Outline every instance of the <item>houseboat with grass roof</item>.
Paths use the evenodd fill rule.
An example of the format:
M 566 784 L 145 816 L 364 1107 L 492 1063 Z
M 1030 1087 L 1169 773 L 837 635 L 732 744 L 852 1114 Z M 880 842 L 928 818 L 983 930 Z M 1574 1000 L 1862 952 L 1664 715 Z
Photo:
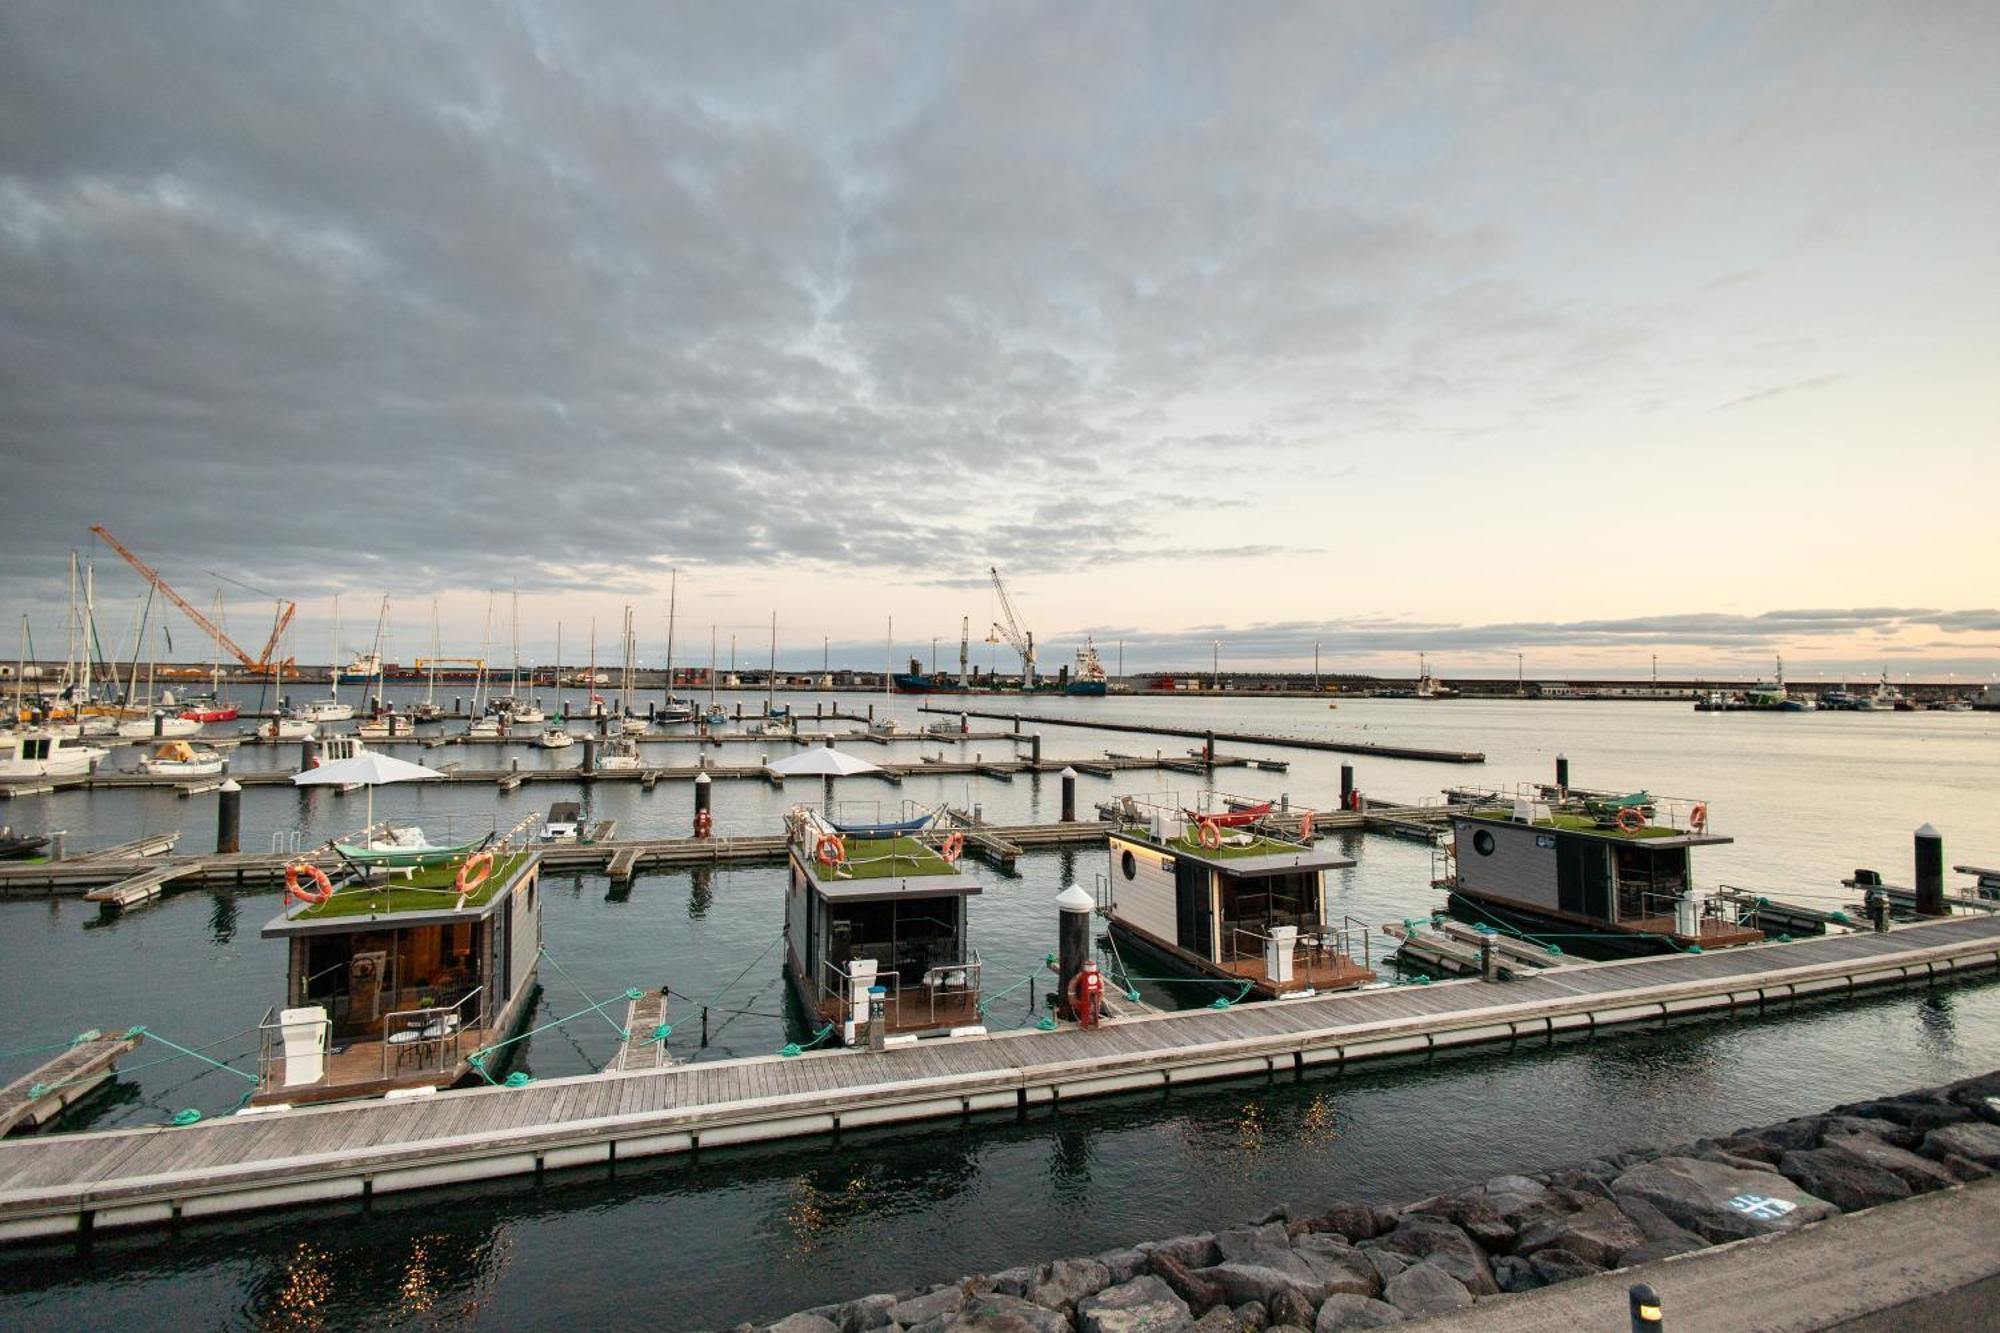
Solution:
M 1235 986 L 1242 997 L 1285 998 L 1359 987 L 1374 982 L 1366 924 L 1347 918 L 1332 920 L 1326 901 L 1325 872 L 1353 867 L 1355 861 L 1314 843 L 1311 812 L 1300 812 L 1296 825 L 1272 819 L 1269 804 L 1222 801 L 1210 815 L 1170 797 L 1124 797 L 1108 839 L 1109 873 L 1098 881 L 1098 913 L 1107 919 L 1113 945 L 1134 946 L 1181 976 Z M 1131 962 L 1118 953 L 1113 964 Z
M 286 909 L 262 928 L 263 938 L 283 941 L 289 953 L 285 999 L 262 1021 L 258 1081 L 251 1103 L 267 1106 L 389 1095 L 447 1087 L 480 1073 L 495 1077 L 505 1058 L 492 1050 L 517 1030 L 534 996 L 542 938 L 539 852 L 510 838 L 430 864 L 361 866 L 343 858 L 345 875 L 333 878 L 303 859 L 287 869 Z
M 981 958 L 968 942 L 967 904 L 980 890 L 979 882 L 958 869 L 964 835 L 953 832 L 852 826 L 844 833 L 815 809 L 801 805 L 787 814 L 788 878 L 784 932 L 786 974 L 814 1029 L 813 1040 L 832 1045 L 868 1040 L 871 998 L 881 999 L 885 1031 L 890 1041 L 980 1032 Z
M 1694 848 L 1729 844 L 1733 839 L 1712 833 L 1707 802 L 1639 793 L 1551 803 L 1523 795 L 1506 803 L 1480 804 L 1452 816 L 1452 837 L 1436 887 L 1449 891 L 1451 910 L 1469 923 L 1504 929 L 1587 956 L 1619 956 L 1726 947 L 1761 942 L 1766 934 L 1750 922 L 1755 908 L 1738 894 L 1703 890 L 1691 879 L 1691 854 Z

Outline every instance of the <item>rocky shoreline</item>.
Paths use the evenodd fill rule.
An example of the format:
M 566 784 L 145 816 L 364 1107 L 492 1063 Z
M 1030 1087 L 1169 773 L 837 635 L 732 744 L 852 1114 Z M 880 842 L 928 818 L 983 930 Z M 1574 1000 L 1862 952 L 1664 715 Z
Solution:
M 1950 1085 L 1843 1105 L 1825 1113 L 1669 1147 L 1616 1153 L 1553 1171 L 1497 1179 L 1399 1207 L 1344 1203 L 1281 1207 L 1254 1223 L 896 1293 L 880 1293 L 791 1315 L 772 1324 L 740 1324 L 736 1333 L 1078 1333 L 1333 1333 L 1409 1322 L 1557 1283 L 1775 1232 L 2000 1173 L 2000 1071 Z

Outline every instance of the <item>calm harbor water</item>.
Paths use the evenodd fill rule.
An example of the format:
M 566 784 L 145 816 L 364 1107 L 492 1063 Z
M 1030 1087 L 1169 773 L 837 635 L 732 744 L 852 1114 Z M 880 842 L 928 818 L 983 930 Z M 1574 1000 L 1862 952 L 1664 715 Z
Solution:
M 1471 1056 L 1279 1085 L 1222 1085 L 1172 1097 L 1111 1100 L 1029 1120 L 926 1127 L 622 1169 L 616 1182 L 570 1180 L 538 1192 L 513 1184 L 393 1202 L 366 1220 L 342 1213 L 273 1215 L 186 1234 L 102 1238 L 87 1259 L 62 1250 L 0 1251 L 0 1323 L 10 1327 L 213 1326 L 553 1327 L 622 1310 L 656 1328 L 718 1326 L 866 1292 L 1215 1225 L 1288 1199 L 1395 1199 L 1627 1144 L 1714 1132 L 2000 1066 L 2000 986 L 1979 984 L 1806 1008 L 1778 1019 L 1707 1022 L 1512 1056 Z M 1912 829 L 1928 820 L 1945 833 L 1948 863 L 2000 864 L 2000 717 L 1992 714 L 1696 714 L 1685 705 L 1620 703 L 1231 700 L 1023 700 L 1021 713 L 1148 722 L 1485 751 L 1475 768 L 1281 750 L 1288 774 L 1219 769 L 1219 788 L 1329 807 L 1345 761 L 1374 797 L 1433 801 L 1450 784 L 1502 786 L 1549 777 L 1561 751 L 1577 784 L 1700 797 L 1732 844 L 1697 855 L 1696 876 L 1800 900 L 1834 900 L 1840 878 L 1865 865 L 1907 883 Z M 0 1050 L 60 1041 L 83 1027 L 137 1024 L 246 1068 L 256 1021 L 282 990 L 282 949 L 257 938 L 278 896 L 198 892 L 113 920 L 74 901 L 0 903 Z M 709 1048 L 680 1004 L 671 1046 L 688 1060 L 772 1053 L 792 1037 L 777 966 L 781 867 L 649 875 L 616 892 L 598 875 L 547 876 L 545 969 L 537 1025 L 638 985 L 714 999 Z M 688 786 L 530 784 L 509 795 L 463 784 L 381 788 L 376 817 L 502 825 L 568 798 L 632 836 L 685 834 L 693 811 Z M 989 993 L 1034 969 L 1054 944 L 1054 893 L 1104 870 L 1101 851 L 1032 854 L 1012 879 L 974 864 L 973 939 L 988 961 Z M 74 848 L 180 827 L 185 851 L 211 845 L 215 801 L 160 792 L 67 793 L 12 802 L 7 821 L 23 829 L 66 828 Z M 150 1045 L 78 1125 L 158 1125 L 183 1107 L 224 1114 L 248 1084 Z M 1371 923 L 1425 913 L 1437 903 L 1428 848 L 1357 834 L 1346 845 L 1360 865 L 1332 879 L 1332 906 Z M 996 822 L 1055 818 L 1059 782 L 911 778 L 898 789 L 867 778 L 842 782 L 840 800 L 976 803 Z M 245 792 L 243 846 L 257 850 L 290 829 L 317 840 L 362 822 L 360 795 L 256 787 Z M 590 1014 L 525 1043 L 520 1065 L 542 1077 L 591 1071 L 612 1053 L 612 1025 Z M 820 792 L 720 781 L 714 799 L 718 833 L 770 831 L 787 805 Z M 1195 742 L 1046 727 L 1044 758 L 1184 750 Z M 579 753 L 487 748 L 395 751 L 431 764 L 571 766 Z M 1142 774 L 1080 781 L 1080 801 L 1169 788 L 1191 798 L 1201 778 Z M 859 747 L 868 757 L 1010 753 L 1009 742 L 919 739 Z M 291 766 L 290 747 L 238 751 L 237 768 Z M 920 725 L 917 700 L 843 699 Z M 989 1015 L 1000 1028 L 1032 1016 L 1019 990 Z M 25 1071 L 34 1056 L 0 1057 L 0 1079 Z M 744 763 L 762 748 L 730 745 L 717 762 Z M 1148 986 L 1163 1005 L 1206 999 Z

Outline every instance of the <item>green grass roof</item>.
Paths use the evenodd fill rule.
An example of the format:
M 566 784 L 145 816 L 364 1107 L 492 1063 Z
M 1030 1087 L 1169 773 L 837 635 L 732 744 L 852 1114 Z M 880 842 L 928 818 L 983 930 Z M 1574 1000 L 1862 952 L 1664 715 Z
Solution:
M 308 905 L 290 919 L 297 921 L 325 920 L 361 916 L 450 910 L 460 905 L 454 889 L 458 868 L 456 863 L 420 868 L 408 876 L 396 874 L 362 885 L 342 886 L 328 902 Z M 531 853 L 517 852 L 510 855 L 496 855 L 491 875 L 463 901 L 467 908 L 482 907 L 501 891 L 527 863 Z
M 814 870 L 821 878 L 851 880 L 930 875 L 952 875 L 960 873 L 957 866 L 945 860 L 935 848 L 913 837 L 901 836 L 890 838 L 859 838 L 849 836 L 845 841 L 847 859 L 837 876 L 834 869 L 814 860 Z
M 1685 836 L 1684 830 L 1663 826 L 1644 825 L 1638 829 L 1629 831 L 1612 824 L 1601 823 L 1591 816 L 1566 813 L 1554 813 L 1547 817 L 1531 821 L 1530 827 L 1550 828 L 1632 840 L 1641 840 Z M 1513 823 L 1511 810 L 1494 809 L 1471 812 L 1474 817 Z
M 1199 843 L 1198 833 L 1185 833 L 1180 837 L 1155 842 L 1148 828 L 1141 826 L 1129 826 L 1119 829 L 1121 835 L 1156 846 L 1160 846 L 1176 854 L 1216 860 L 1267 856 L 1300 850 L 1300 843 L 1254 835 L 1252 843 L 1247 846 L 1231 845 L 1227 840 L 1241 831 L 1225 828 L 1221 830 L 1225 840 L 1221 847 L 1212 849 Z

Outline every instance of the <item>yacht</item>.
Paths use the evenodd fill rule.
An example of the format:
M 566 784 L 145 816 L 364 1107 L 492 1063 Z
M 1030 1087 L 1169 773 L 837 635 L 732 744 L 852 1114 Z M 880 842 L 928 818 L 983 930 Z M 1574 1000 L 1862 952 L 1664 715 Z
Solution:
M 605 771 L 636 771 L 642 766 L 638 743 L 630 738 L 612 737 L 599 742 L 595 758 L 596 768 Z
M 570 747 L 574 742 L 574 737 L 560 721 L 544 728 L 540 734 L 537 742 L 540 747 L 546 749 L 558 749 Z
M 226 763 L 221 753 L 213 748 L 192 745 L 185 740 L 172 740 L 155 745 L 139 762 L 140 772 L 162 776 L 189 777 L 221 774 L 225 771 Z
M 392 712 L 386 712 L 359 724 L 357 734 L 368 740 L 399 739 L 413 737 L 415 730 L 415 720 L 408 715 Z
M 87 777 L 108 752 L 104 749 L 87 745 L 78 739 L 49 729 L 14 731 L 0 745 L 0 781 L 21 781 L 45 778 Z
M 120 723 L 116 730 L 120 738 L 131 740 L 143 740 L 158 737 L 184 737 L 193 735 L 200 731 L 202 723 L 193 719 L 161 712 L 152 717 L 136 719 Z
M 331 696 L 324 699 L 316 699 L 307 702 L 301 714 L 303 718 L 314 723 L 324 723 L 351 720 L 355 715 L 353 706 Z
M 1856 711 L 1895 711 L 1905 706 L 1905 699 L 1899 689 L 1892 684 L 1886 669 L 1873 691 L 1857 696 L 1854 705 Z
M 267 741 L 300 740 L 312 739 L 317 733 L 315 722 L 302 717 L 280 715 L 267 720 L 258 727 L 256 733 L 259 738 Z

